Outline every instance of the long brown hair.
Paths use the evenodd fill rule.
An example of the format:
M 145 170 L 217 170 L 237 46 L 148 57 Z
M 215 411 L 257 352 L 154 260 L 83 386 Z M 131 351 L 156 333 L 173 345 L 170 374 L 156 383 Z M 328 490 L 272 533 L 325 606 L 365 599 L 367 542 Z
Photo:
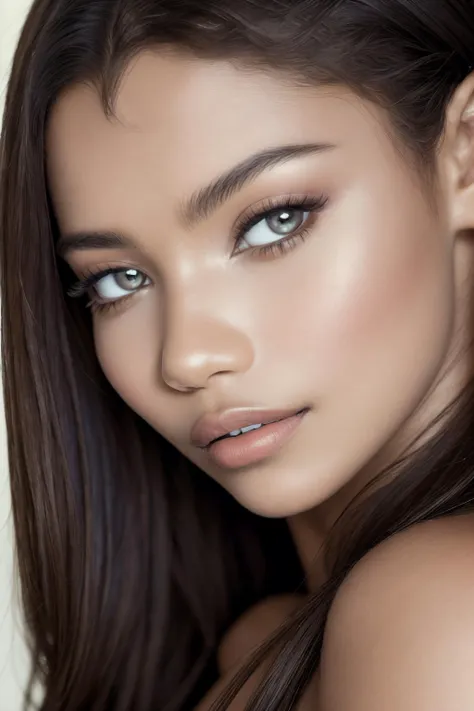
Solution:
M 35 0 L 23 28 L 8 89 L 1 146 L 0 203 L 0 265 L 2 316 L 2 359 L 13 511 L 24 608 L 31 641 L 32 672 L 26 708 L 36 681 L 44 685 L 43 711 L 182 711 L 193 708 L 216 678 L 215 649 L 225 629 L 250 605 L 270 594 L 296 590 L 304 578 L 285 522 L 262 519 L 246 511 L 131 411 L 106 381 L 94 353 L 90 313 L 64 296 L 72 274 L 54 253 L 58 232 L 48 192 L 44 156 L 48 111 L 68 85 L 86 80 L 98 87 L 106 113 L 111 114 L 121 74 L 128 60 L 143 48 L 174 47 L 199 58 L 232 59 L 243 64 L 275 69 L 301 84 L 343 84 L 388 111 L 395 140 L 430 186 L 447 103 L 474 63 L 474 14 L 471 0 L 131 0 Z M 337 588 L 349 570 L 368 550 L 393 533 L 421 520 L 467 510 L 474 500 L 474 388 L 471 382 L 447 411 L 439 415 L 443 425 L 425 446 L 391 467 L 389 483 L 367 492 L 343 514 L 326 548 L 332 578 L 244 670 L 219 705 L 222 709 L 272 644 L 280 650 L 273 670 L 249 707 L 254 711 L 292 710 L 319 661 L 326 616 Z

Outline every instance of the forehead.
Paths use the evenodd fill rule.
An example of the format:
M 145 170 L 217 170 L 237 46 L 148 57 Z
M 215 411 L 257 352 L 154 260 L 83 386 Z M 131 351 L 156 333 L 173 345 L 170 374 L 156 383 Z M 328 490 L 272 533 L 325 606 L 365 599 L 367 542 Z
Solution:
M 48 171 L 54 198 L 61 213 L 67 205 L 68 216 L 75 205 L 82 210 L 85 199 L 89 207 L 100 185 L 102 204 L 113 191 L 114 200 L 119 201 L 134 191 L 154 191 L 164 197 L 175 198 L 189 193 L 252 154 L 268 147 L 314 141 L 359 146 L 363 154 L 371 143 L 387 144 L 380 113 L 347 90 L 339 87 L 316 87 L 302 88 L 275 74 L 238 68 L 227 62 L 213 62 L 147 52 L 139 55 L 129 66 L 120 85 L 115 106 L 115 117 L 105 117 L 96 89 L 82 83 L 71 87 L 62 95 L 52 111 L 47 132 Z

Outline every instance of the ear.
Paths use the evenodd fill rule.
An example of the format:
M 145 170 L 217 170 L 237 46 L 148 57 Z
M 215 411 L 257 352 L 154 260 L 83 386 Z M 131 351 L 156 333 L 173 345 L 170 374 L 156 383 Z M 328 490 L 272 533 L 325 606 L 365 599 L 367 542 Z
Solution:
M 451 213 L 451 226 L 454 234 L 468 230 L 474 229 L 474 71 L 458 87 L 452 97 L 447 110 L 444 137 L 442 151 L 442 158 L 447 169 L 444 174 L 448 182 L 447 186 L 450 199 Z

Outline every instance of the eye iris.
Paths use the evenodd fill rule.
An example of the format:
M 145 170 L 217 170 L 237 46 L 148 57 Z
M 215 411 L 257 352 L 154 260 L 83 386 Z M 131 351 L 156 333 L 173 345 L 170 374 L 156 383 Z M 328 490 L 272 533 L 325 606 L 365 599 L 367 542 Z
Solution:
M 304 221 L 304 212 L 301 210 L 290 210 L 281 210 L 268 216 L 266 219 L 267 224 L 271 230 L 278 234 L 285 235 L 290 233 L 298 229 Z
M 143 281 L 144 277 L 142 273 L 137 270 L 133 269 L 128 269 L 128 270 L 114 274 L 118 285 L 122 288 L 126 290 L 133 290 L 139 287 Z

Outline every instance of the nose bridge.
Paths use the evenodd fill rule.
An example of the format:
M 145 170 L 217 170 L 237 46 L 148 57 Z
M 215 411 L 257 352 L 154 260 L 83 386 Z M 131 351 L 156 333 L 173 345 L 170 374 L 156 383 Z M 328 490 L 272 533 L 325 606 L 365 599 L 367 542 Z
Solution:
M 207 283 L 205 293 L 199 292 L 195 289 L 173 289 L 173 293 L 168 294 L 164 317 L 161 357 L 161 371 L 163 380 L 172 388 L 181 391 L 206 387 L 210 378 L 220 373 L 237 373 L 246 371 L 253 362 L 253 348 L 249 336 L 236 324 L 232 324 L 225 312 L 225 307 L 217 289 L 212 293 Z

